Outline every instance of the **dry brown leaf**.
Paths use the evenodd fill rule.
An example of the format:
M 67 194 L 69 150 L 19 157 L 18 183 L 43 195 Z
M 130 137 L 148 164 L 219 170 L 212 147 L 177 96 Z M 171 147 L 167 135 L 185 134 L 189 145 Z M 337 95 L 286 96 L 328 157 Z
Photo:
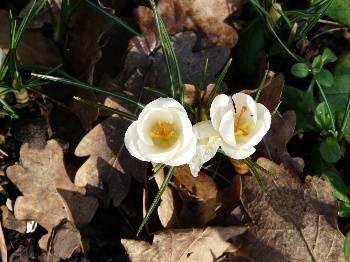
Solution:
M 23 220 L 35 220 L 49 232 L 64 219 L 74 222 L 75 225 L 79 226 L 88 224 L 94 215 L 98 205 L 97 200 L 93 197 L 84 196 L 85 192 L 85 188 L 80 188 L 72 183 L 65 169 L 63 158 L 63 152 L 58 142 L 50 139 L 44 149 L 31 148 L 28 144 L 23 144 L 20 151 L 20 163 L 9 167 L 6 171 L 8 177 L 18 188 L 22 192 L 23 196 L 19 196 L 16 200 L 14 208 L 15 218 Z
M 50 247 L 48 252 L 48 256 L 52 259 L 52 256 L 57 258 L 68 259 L 72 256 L 74 252 L 79 251 L 82 246 L 81 237 L 80 233 L 70 221 L 66 221 L 59 225 L 54 229 L 50 238 Z
M 122 87 L 122 89 L 131 93 L 138 99 L 142 93 L 141 101 L 147 103 L 157 97 L 152 92 L 144 91 L 144 87 L 152 87 L 165 93 L 170 93 L 168 76 L 166 66 L 163 55 L 160 49 L 151 54 L 142 49 L 142 40 L 134 39 L 133 44 L 126 58 L 123 71 L 118 76 L 116 80 L 116 85 Z M 208 57 L 208 67 L 207 82 L 205 84 L 216 82 L 216 75 L 222 68 L 228 59 L 230 52 L 229 48 L 217 47 L 209 48 L 198 51 L 192 50 L 198 37 L 192 32 L 186 32 L 177 34 L 171 38 L 175 52 L 177 56 L 182 77 L 184 83 L 189 84 L 196 85 L 200 82 L 202 71 L 202 66 Z
M 12 213 L 10 212 L 6 206 L 2 206 L 1 208 L 2 214 L 2 223 L 3 227 L 7 229 L 14 230 L 21 233 L 25 233 L 27 229 L 26 222 L 21 220 L 16 219 Z
M 279 105 L 280 104 L 281 96 L 283 92 L 285 79 L 284 80 L 284 75 L 280 72 L 277 76 L 273 76 L 267 85 L 263 90 L 263 92 L 261 98 L 259 102 L 265 105 L 270 112 L 274 112 Z
M 72 17 L 72 28 L 70 32 L 69 51 L 69 64 L 74 76 L 75 76 L 80 80 L 91 84 L 93 82 L 95 66 L 102 56 L 100 39 L 110 29 L 112 24 L 110 20 L 84 4 L 83 4 L 78 8 L 77 8 Z M 98 118 L 98 109 L 90 106 L 86 106 L 74 100 L 73 100 L 70 106 L 70 108 L 80 119 L 84 129 L 90 129 L 92 124 Z M 93 91 L 75 88 L 74 93 L 77 97 L 82 97 L 91 101 L 98 101 Z
M 21 64 L 36 64 L 50 66 L 54 67 L 62 63 L 62 58 L 57 48 L 53 42 L 49 39 L 44 36 L 41 31 L 32 29 L 25 32 L 17 50 L 17 56 Z M 0 9 L 0 26 L 1 30 L 0 39 L 0 47 L 6 51 L 9 47 L 8 16 L 8 12 Z M 40 50 L 40 52 L 37 51 Z
M 93 128 L 80 142 L 75 151 L 76 155 L 82 157 L 90 156 L 86 162 L 78 169 L 75 179 L 75 184 L 79 186 L 86 187 L 90 193 L 103 197 L 108 203 L 111 198 L 115 206 L 119 206 L 128 193 L 132 176 L 139 182 L 143 182 L 144 166 L 143 162 L 131 157 L 124 145 L 124 135 L 127 128 L 130 124 L 129 121 L 118 117 L 114 115 L 105 120 Z
M 275 174 L 277 178 L 273 180 L 272 175 L 260 174 L 263 183 L 269 194 L 264 193 L 257 183 L 254 177 L 242 177 L 243 184 L 242 201 L 244 207 L 253 221 L 253 223 L 245 235 L 243 247 L 239 252 L 240 256 L 245 258 L 249 261 L 305 261 L 345 261 L 343 250 L 344 235 L 339 231 L 337 223 L 337 202 L 332 193 L 330 184 L 318 177 L 307 176 L 303 184 L 298 175 L 283 165 L 277 165 L 266 159 L 260 158 L 257 163 L 266 169 Z
M 225 226 L 236 225 L 242 222 L 238 219 L 237 219 L 236 215 L 233 211 L 239 206 L 241 202 L 242 184 L 240 175 L 235 175 L 232 179 L 232 183 L 227 187 L 221 190 L 220 193 L 221 193 L 222 205 L 217 211 L 217 215 L 213 223 L 216 225 Z
M 208 222 L 216 217 L 216 211 L 221 205 L 218 189 L 215 183 L 211 177 L 202 172 L 201 171 L 197 177 L 192 177 L 188 166 L 177 167 L 174 173 L 174 181 L 179 195 L 183 202 L 182 209 L 180 212 L 179 217 L 181 220 L 182 226 L 205 226 Z
M 122 239 L 122 243 L 126 250 L 131 262 L 165 262 L 163 261 L 172 262 L 211 262 L 222 255 L 228 248 L 237 249 L 234 245 L 228 242 L 231 239 L 236 239 L 246 231 L 246 227 L 235 226 L 237 227 L 208 227 L 204 229 L 199 229 L 195 228 L 189 229 L 178 229 L 161 231 L 154 234 L 153 245 L 145 241 Z
M 201 0 L 184 1 L 186 0 L 160 0 L 158 3 L 158 8 L 166 26 L 167 30 L 170 34 L 186 31 L 195 31 L 202 36 L 203 45 L 206 46 L 212 45 L 223 46 L 230 48 L 234 47 L 238 40 L 238 32 L 230 25 L 226 21 L 231 15 L 239 10 L 243 6 L 246 1 L 244 0 L 209 0 L 205 1 L 205 5 Z M 135 14 L 141 29 L 145 36 L 146 36 L 149 47 L 154 48 L 156 40 L 153 14 L 149 8 L 141 6 L 136 9 Z
M 287 150 L 287 144 L 293 135 L 296 124 L 296 116 L 294 111 L 287 111 L 281 116 L 277 114 L 273 117 L 270 129 L 266 136 L 264 137 L 263 150 L 264 150 L 263 155 L 267 157 L 277 163 L 284 163 L 294 170 L 299 173 L 303 171 L 304 165 L 299 161 L 291 157 Z

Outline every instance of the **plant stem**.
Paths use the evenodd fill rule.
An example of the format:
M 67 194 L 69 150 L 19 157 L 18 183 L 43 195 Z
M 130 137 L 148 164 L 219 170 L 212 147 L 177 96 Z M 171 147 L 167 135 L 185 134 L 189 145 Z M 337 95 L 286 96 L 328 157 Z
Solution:
M 343 117 L 343 121 L 341 127 L 339 136 L 339 140 L 341 140 L 344 134 L 344 132 L 348 122 L 350 114 L 350 93 L 349 96 L 346 109 L 344 119 Z
M 322 97 L 325 103 L 326 107 L 331 119 L 332 130 L 333 136 L 337 137 L 337 133 L 335 125 L 335 119 L 334 119 L 332 111 L 322 87 L 319 82 L 315 79 L 315 81 L 318 87 Z

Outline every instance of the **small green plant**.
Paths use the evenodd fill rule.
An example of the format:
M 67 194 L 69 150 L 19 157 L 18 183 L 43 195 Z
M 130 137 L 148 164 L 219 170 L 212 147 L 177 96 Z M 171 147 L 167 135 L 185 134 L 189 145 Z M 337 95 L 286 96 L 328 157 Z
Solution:
M 342 154 L 340 144 L 343 137 L 344 130 L 347 124 L 349 113 L 349 108 L 344 112 L 344 116 L 341 123 L 337 124 L 335 111 L 332 107 L 326 94 L 323 88 L 331 88 L 334 83 L 334 78 L 332 73 L 327 69 L 323 67 L 329 63 L 333 63 L 338 59 L 330 49 L 325 48 L 321 54 L 316 56 L 310 64 L 306 63 L 296 63 L 291 68 L 291 74 L 297 78 L 304 78 L 311 76 L 310 84 L 305 92 L 304 92 L 302 100 L 297 104 L 297 109 L 301 110 L 304 112 L 313 114 L 313 121 L 304 126 L 307 129 L 315 130 L 320 130 L 321 140 L 320 146 L 319 148 L 321 157 L 328 163 L 335 163 L 340 159 Z M 313 89 L 317 86 L 319 95 L 319 100 L 314 96 L 315 90 Z M 303 126 L 299 126 L 301 129 Z
M 19 118 L 15 112 L 7 102 L 7 97 L 10 93 L 14 95 L 18 104 L 26 104 L 30 98 L 26 89 L 41 84 L 38 80 L 31 80 L 25 81 L 22 79 L 17 60 L 17 49 L 27 28 L 32 20 L 42 9 L 46 3 L 46 0 L 41 0 L 39 1 L 33 1 L 31 7 L 20 23 L 14 18 L 12 12 L 9 13 L 9 49 L 7 54 L 5 56 L 0 49 L 0 53 L 0 103 L 0 115 L 4 116 L 8 116 L 12 118 Z

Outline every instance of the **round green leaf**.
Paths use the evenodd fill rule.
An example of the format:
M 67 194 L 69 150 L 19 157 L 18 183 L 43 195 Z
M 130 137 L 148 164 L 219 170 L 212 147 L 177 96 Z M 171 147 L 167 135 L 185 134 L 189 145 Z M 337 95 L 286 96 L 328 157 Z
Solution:
M 316 80 L 321 84 L 321 86 L 327 87 L 331 87 L 334 83 L 334 79 L 332 74 L 329 70 L 325 69 L 321 69 L 315 76 Z
M 333 52 L 328 48 L 325 48 L 323 51 L 321 56 L 324 63 L 329 63 L 334 62 L 338 59 L 337 58 Z
M 291 74 L 296 77 L 299 78 L 304 78 L 308 76 L 309 74 L 309 69 L 308 65 L 307 65 L 303 63 L 295 63 L 291 68 Z
M 322 141 L 320 145 L 320 152 L 322 157 L 326 162 L 333 163 L 337 162 L 341 157 L 341 149 L 339 144 L 338 143 L 336 138 L 334 137 L 328 137 Z
M 332 128 L 332 121 L 327 108 L 325 102 L 321 102 L 316 108 L 314 114 L 314 119 L 319 128 L 323 129 L 324 130 L 328 130 Z
M 322 69 L 324 62 L 323 64 L 323 60 L 321 56 L 322 55 L 319 55 L 315 57 L 312 63 L 312 69 L 313 73 L 317 73 Z

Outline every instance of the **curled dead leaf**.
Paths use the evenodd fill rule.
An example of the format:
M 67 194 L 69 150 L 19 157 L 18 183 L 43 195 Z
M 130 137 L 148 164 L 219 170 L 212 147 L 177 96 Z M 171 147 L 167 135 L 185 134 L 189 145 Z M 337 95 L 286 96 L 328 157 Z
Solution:
M 293 135 L 296 124 L 296 116 L 294 111 L 287 111 L 281 116 L 276 113 L 272 119 L 271 127 L 269 131 L 263 140 L 262 147 L 263 151 L 262 155 L 267 157 L 277 163 L 284 163 L 297 172 L 301 173 L 304 167 L 303 163 L 297 160 L 297 161 L 291 157 L 287 150 L 287 144 Z
M 68 221 L 62 221 L 52 232 L 50 239 L 48 254 L 48 259 L 52 259 L 56 258 L 67 259 L 71 258 L 74 252 L 76 252 L 80 250 L 82 246 L 81 237 L 80 233 L 72 223 Z
M 259 101 L 261 103 L 265 105 L 267 109 L 271 112 L 274 112 L 279 105 L 281 101 L 281 97 L 283 92 L 285 79 L 284 78 L 284 74 L 280 73 L 276 75 L 278 76 L 273 76 L 268 79 L 268 84 L 264 87 L 262 95 Z
M 216 217 L 216 212 L 221 205 L 220 195 L 217 186 L 211 177 L 202 172 L 201 171 L 197 177 L 192 177 L 188 166 L 180 166 L 182 167 L 177 167 L 173 175 L 177 191 L 183 202 L 182 208 L 179 215 L 183 226 L 205 226 L 208 222 Z

